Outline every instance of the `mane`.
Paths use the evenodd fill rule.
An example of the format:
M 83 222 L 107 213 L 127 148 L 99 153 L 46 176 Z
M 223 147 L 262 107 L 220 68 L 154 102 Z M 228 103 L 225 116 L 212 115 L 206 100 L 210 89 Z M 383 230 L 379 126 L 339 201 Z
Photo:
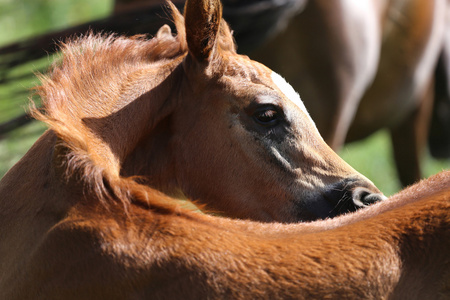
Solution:
M 38 109 L 32 104 L 31 114 L 37 119 L 46 123 L 59 139 L 55 149 L 65 149 L 60 152 L 64 173 L 67 178 L 73 177 L 75 174 L 102 203 L 110 203 L 110 200 L 118 200 L 125 204 L 138 199 L 152 205 L 156 204 L 173 208 L 173 203 L 168 205 L 167 197 L 157 191 L 138 183 L 139 179 L 120 177 L 120 167 L 115 160 L 114 153 L 102 146 L 102 139 L 99 134 L 92 131 L 82 120 L 107 117 L 155 86 L 151 79 L 145 83 L 145 87 L 134 88 L 124 85 L 124 78 L 138 77 L 141 72 L 150 68 L 158 69 L 161 66 L 168 64 L 181 57 L 184 57 L 188 52 L 183 17 L 172 3 L 167 2 L 172 12 L 172 19 L 178 34 L 175 36 L 171 34 L 169 27 L 162 29 L 163 34 L 158 34 L 150 40 L 146 36 L 121 37 L 113 34 L 111 35 L 89 33 L 72 41 L 61 44 L 62 60 L 53 64 L 48 75 L 39 75 L 42 84 L 35 89 L 42 100 L 42 109 Z M 221 32 L 228 32 L 223 39 L 219 39 L 220 47 L 229 52 L 230 49 L 229 43 L 220 41 L 232 37 L 225 22 Z

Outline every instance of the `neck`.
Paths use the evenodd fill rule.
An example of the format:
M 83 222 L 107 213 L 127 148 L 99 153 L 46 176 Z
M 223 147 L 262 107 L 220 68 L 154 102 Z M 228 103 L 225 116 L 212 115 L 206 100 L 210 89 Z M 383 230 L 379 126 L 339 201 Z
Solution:
M 106 166 L 111 166 L 111 161 L 115 161 L 115 174 L 118 175 L 124 167 L 131 169 L 127 166 L 123 165 L 130 161 L 129 157 L 134 155 L 138 147 L 149 147 L 145 144 L 155 129 L 170 113 L 176 103 L 171 95 L 173 93 L 174 85 L 179 79 L 180 72 L 175 69 L 179 64 L 179 58 L 163 67 L 157 68 L 157 73 L 155 73 L 155 68 L 151 68 L 143 70 L 133 76 L 133 83 L 128 85 L 127 89 L 123 91 L 117 98 L 117 106 L 121 107 L 105 117 L 99 118 L 89 118 L 83 119 L 83 123 L 95 134 L 96 138 L 93 142 L 100 144 L 103 149 L 98 150 L 101 154 L 108 153 L 104 162 Z M 134 94 L 137 89 L 139 94 Z M 141 87 L 138 89 L 134 88 L 137 86 Z
M 123 162 L 121 172 L 121 176 L 125 177 L 138 176 L 143 180 L 145 184 L 151 187 L 178 199 L 183 196 L 178 192 L 176 180 L 174 174 L 176 174 L 175 165 L 173 161 L 173 155 L 170 154 L 173 152 L 171 117 L 167 116 L 156 125 L 149 134 L 136 145 Z

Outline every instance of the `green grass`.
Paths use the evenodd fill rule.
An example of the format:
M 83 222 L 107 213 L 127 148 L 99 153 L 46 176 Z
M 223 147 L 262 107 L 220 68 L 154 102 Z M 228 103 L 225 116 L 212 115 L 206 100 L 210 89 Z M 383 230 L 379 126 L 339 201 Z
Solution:
M 398 191 L 401 187 L 397 177 L 392 154 L 392 149 L 390 143 L 390 139 L 387 131 L 381 130 L 365 140 L 346 145 L 343 150 L 339 153 L 341 157 L 351 165 L 358 171 L 373 181 L 375 185 L 387 195 L 391 195 Z M 423 177 L 429 177 L 430 175 L 438 173 L 445 169 L 450 169 L 450 160 L 439 160 L 433 159 L 428 153 L 424 153 L 422 164 L 423 172 Z
M 78 24 L 107 15 L 111 11 L 113 0 L 97 0 L 93 1 L 89 0 L 0 0 L 0 28 L 2 28 L 0 35 L 0 45 L 7 44 L 50 31 L 61 29 Z
M 82 0 L 0 0 L 0 45 L 2 45 L 52 30 L 70 26 L 107 15 L 111 8 L 112 0 L 98 0 L 94 1 Z M 389 139 L 386 131 L 381 131 L 366 140 L 348 145 L 339 154 L 356 169 L 370 179 L 387 195 L 391 195 L 400 189 L 393 163 Z M 45 131 L 45 126 L 35 121 L 0 138 L 0 179 L 8 169 L 24 155 L 34 142 Z M 22 113 L 27 106 L 29 93 L 28 89 L 38 83 L 36 78 L 20 80 L 12 85 L 0 87 L 0 123 Z M 424 177 L 434 174 L 444 169 L 450 169 L 450 160 L 442 161 L 433 160 L 428 154 L 424 156 Z M 48 64 L 51 58 L 45 58 L 39 62 L 35 62 L 14 70 L 14 74 L 18 75 L 37 70 Z M 16 90 L 24 92 L 19 96 L 12 99 L 7 96 Z

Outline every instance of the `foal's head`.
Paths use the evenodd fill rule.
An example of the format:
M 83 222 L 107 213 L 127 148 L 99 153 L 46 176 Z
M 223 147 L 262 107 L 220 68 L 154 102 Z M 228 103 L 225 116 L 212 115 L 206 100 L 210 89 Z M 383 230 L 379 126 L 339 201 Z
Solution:
M 221 17 L 221 5 L 219 0 L 190 0 L 186 3 L 184 19 L 172 6 L 178 36 L 173 36 L 168 26 L 162 27 L 155 38 L 149 41 L 138 39 L 127 40 L 122 38 L 105 42 L 89 40 L 81 54 L 69 56 L 43 90 L 49 117 L 45 117 L 69 148 L 71 164 L 84 169 L 84 178 L 96 177 L 94 186 L 108 186 L 97 189 L 112 192 L 121 182 L 138 175 L 139 181 L 172 196 L 182 195 L 204 204 L 206 208 L 229 216 L 266 221 L 274 220 L 288 222 L 330 217 L 365 206 L 383 197 L 373 184 L 341 160 L 323 141 L 298 95 L 282 77 L 264 66 L 236 53 L 231 31 Z M 65 100 L 76 104 L 63 103 L 63 97 L 79 99 Z M 58 81 L 66 83 L 58 88 Z M 73 70 L 78 67 L 80 75 Z

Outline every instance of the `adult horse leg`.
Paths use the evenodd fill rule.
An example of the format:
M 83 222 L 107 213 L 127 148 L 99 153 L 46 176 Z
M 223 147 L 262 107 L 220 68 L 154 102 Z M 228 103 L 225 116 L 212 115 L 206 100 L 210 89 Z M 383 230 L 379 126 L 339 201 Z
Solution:
M 260 61 L 284 76 L 293 86 L 297 90 L 301 92 L 301 97 L 325 141 L 336 151 L 343 143 L 361 97 L 368 84 L 373 80 L 378 62 L 380 37 L 377 16 L 372 12 L 376 9 L 372 1 L 350 1 L 342 0 L 338 1 L 319 0 L 308 2 L 304 10 L 293 18 L 286 30 L 250 56 L 256 60 Z
M 435 72 L 434 98 L 433 115 L 431 121 L 428 142 L 430 152 L 433 157 L 444 159 L 450 158 L 450 12 L 447 13 L 446 31 L 444 39 L 444 44 Z M 447 9 L 450 11 L 450 4 Z
M 390 132 L 394 157 L 399 179 L 403 186 L 407 186 L 414 183 L 422 177 L 421 162 L 428 135 L 428 130 L 430 122 L 434 96 L 433 89 L 433 80 L 431 79 L 428 87 L 420 100 L 420 105 L 416 108 L 397 126 L 390 128 Z

